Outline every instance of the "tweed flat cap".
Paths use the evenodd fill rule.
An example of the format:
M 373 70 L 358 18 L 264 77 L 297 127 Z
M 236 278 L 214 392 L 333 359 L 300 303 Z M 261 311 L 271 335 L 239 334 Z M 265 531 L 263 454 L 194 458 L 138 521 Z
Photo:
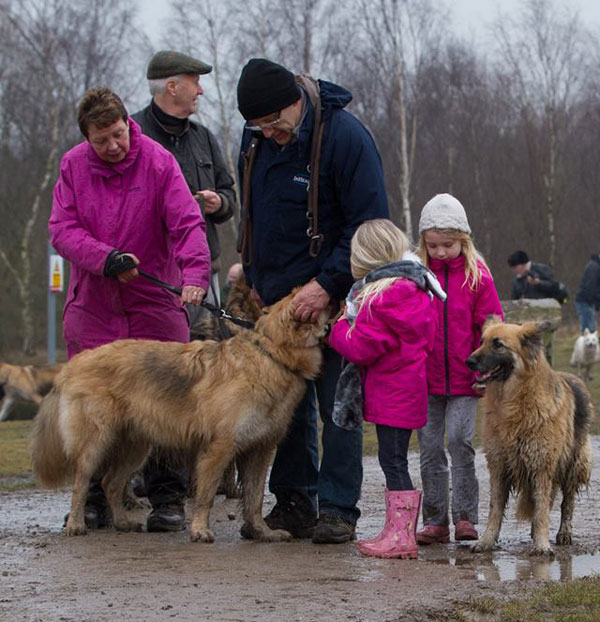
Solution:
M 168 51 L 160 51 L 153 55 L 149 62 L 146 75 L 147 79 L 160 79 L 181 74 L 209 74 L 212 70 L 212 66 L 192 57 L 182 53 L 166 50 Z

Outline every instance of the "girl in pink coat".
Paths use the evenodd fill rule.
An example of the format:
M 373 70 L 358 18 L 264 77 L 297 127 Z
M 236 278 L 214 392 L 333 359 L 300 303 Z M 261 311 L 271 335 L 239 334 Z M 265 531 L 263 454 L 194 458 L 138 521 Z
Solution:
M 344 314 L 331 330 L 330 343 L 341 355 L 360 369 L 364 398 L 364 419 L 376 424 L 379 447 L 379 460 L 386 479 L 386 521 L 382 532 L 375 539 L 358 541 L 357 545 L 361 553 L 370 556 L 416 558 L 417 552 L 415 534 L 420 504 L 420 492 L 415 490 L 408 471 L 407 453 L 412 430 L 425 426 L 427 414 L 426 358 L 433 345 L 436 323 L 430 292 L 436 285 L 433 275 L 419 263 L 415 255 L 406 258 L 410 245 L 405 235 L 389 220 L 379 219 L 365 222 L 357 230 L 351 241 L 351 266 L 353 277 L 359 279 L 350 292 Z M 438 295 L 444 295 L 438 286 Z
M 476 477 L 472 441 L 476 417 L 478 394 L 472 387 L 476 377 L 466 364 L 466 359 L 479 345 L 482 326 L 489 315 L 504 316 L 489 268 L 473 244 L 470 227 L 462 204 L 450 194 L 438 194 L 423 207 L 419 225 L 420 241 L 419 251 L 424 264 L 434 272 L 447 295 L 446 302 L 433 301 L 438 322 L 435 344 L 427 362 L 429 405 L 427 426 L 419 431 L 420 463 L 423 491 L 423 529 L 417 533 L 418 544 L 445 543 L 449 541 L 449 472 L 443 437 L 447 434 L 452 476 L 452 519 L 455 526 L 455 540 L 476 540 L 478 536 L 475 525 L 478 521 L 478 482 Z

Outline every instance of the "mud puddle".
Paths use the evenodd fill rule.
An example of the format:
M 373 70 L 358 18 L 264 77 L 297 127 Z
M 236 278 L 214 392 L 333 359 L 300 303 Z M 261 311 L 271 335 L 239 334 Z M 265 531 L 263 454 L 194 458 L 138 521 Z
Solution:
M 519 597 L 542 581 L 556 581 L 600 573 L 600 533 L 597 528 L 600 511 L 600 469 L 594 469 L 591 488 L 578 499 L 574 519 L 574 545 L 555 548 L 556 559 L 544 560 L 529 557 L 529 525 L 516 523 L 512 499 L 507 511 L 498 551 L 474 556 L 468 547 L 455 543 L 421 548 L 418 561 L 361 558 L 353 544 L 316 546 L 308 541 L 274 544 L 246 542 L 239 537 L 240 519 L 230 520 L 230 514 L 237 514 L 236 502 L 217 497 L 212 516 L 216 542 L 211 545 L 190 542 L 187 532 L 160 534 L 95 531 L 84 537 L 68 538 L 62 533 L 62 520 L 69 506 L 69 491 L 20 490 L 0 493 L 0 620 L 103 622 L 119 618 L 154 622 L 172 619 L 189 620 L 250 621 L 310 620 L 411 621 L 431 620 L 430 613 L 449 609 L 452 603 L 472 597 Z M 375 457 L 366 459 L 358 538 L 377 535 L 384 518 L 383 478 Z M 489 485 L 483 456 L 478 452 L 477 471 L 480 483 L 480 530 L 486 525 Z M 417 454 L 410 456 L 410 468 L 416 486 L 420 484 Z M 559 525 L 559 503 L 550 516 L 552 540 Z M 600 441 L 596 437 L 593 444 L 596 465 L 600 456 Z M 265 512 L 270 508 L 272 496 L 266 495 Z

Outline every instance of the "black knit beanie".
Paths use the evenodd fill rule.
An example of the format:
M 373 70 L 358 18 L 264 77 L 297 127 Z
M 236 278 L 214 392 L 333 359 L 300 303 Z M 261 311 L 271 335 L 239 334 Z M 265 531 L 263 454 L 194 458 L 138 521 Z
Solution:
M 294 74 L 282 66 L 266 59 L 253 58 L 243 67 L 237 87 L 238 108 L 243 117 L 247 120 L 258 119 L 283 109 L 296 102 L 302 96 L 295 80 Z
M 511 254 L 508 259 L 508 264 L 510 267 L 514 267 L 518 265 L 522 265 L 529 262 L 529 258 L 526 252 L 521 250 L 518 250 Z

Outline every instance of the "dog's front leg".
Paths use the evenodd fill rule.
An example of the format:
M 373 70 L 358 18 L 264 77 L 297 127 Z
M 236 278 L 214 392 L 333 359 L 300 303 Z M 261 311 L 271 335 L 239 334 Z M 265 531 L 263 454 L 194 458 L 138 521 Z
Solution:
M 559 545 L 568 545 L 572 544 L 572 519 L 577 488 L 575 477 L 570 474 L 566 479 L 562 486 L 561 520 L 559 529 L 556 536 L 556 543 Z
M 546 473 L 534 473 L 531 478 L 535 487 L 533 491 L 534 509 L 532 525 L 533 545 L 530 551 L 530 555 L 554 556 L 554 553 L 550 546 L 549 539 L 549 515 L 551 507 L 552 493 L 552 482 Z
M 209 516 L 216 492 L 224 471 L 234 457 L 234 448 L 233 443 L 227 440 L 213 441 L 203 453 L 199 453 L 196 462 L 196 490 L 193 514 L 190 529 L 191 541 L 214 542 L 214 534 L 209 526 Z
M 511 486 L 509 475 L 504 470 L 502 461 L 493 461 L 488 458 L 488 469 L 490 473 L 490 502 L 488 518 L 488 522 L 484 533 L 477 543 L 471 548 L 472 552 L 479 553 L 493 550 L 500 533 L 503 517 Z
M 244 538 L 259 540 L 265 542 L 273 542 L 288 541 L 292 539 L 292 535 L 286 530 L 271 530 L 263 519 L 262 512 L 266 476 L 271 456 L 274 448 L 266 447 L 260 447 L 240 456 L 239 463 L 242 491 L 242 499 L 244 524 L 241 529 L 241 533 Z

